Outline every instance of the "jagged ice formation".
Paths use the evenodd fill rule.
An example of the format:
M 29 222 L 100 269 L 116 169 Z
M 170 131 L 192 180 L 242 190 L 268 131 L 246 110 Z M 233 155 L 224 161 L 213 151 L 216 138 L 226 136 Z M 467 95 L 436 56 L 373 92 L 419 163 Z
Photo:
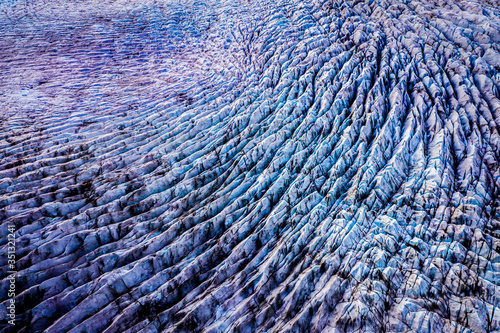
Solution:
M 500 6 L 496 0 L 310 0 L 50 1 L 3 1 L 0 6 L 0 252 L 1 279 L 0 330 L 13 330 L 6 323 L 7 288 L 7 224 L 15 224 L 17 240 L 16 332 L 353 332 L 500 332 L 500 214 L 498 210 L 500 183 Z

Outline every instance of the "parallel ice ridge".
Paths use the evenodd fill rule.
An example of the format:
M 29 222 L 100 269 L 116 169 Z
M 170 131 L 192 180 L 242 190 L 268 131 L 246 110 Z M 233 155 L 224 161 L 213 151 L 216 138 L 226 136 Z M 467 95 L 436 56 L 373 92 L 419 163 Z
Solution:
M 500 133 L 500 8 L 495 0 L 398 1 L 394 0 L 263 1 L 49 1 L 4 1 L 0 6 L 0 273 L 0 329 L 6 329 L 7 224 L 16 224 L 18 268 L 16 306 L 17 332 L 330 332 L 500 332 Z

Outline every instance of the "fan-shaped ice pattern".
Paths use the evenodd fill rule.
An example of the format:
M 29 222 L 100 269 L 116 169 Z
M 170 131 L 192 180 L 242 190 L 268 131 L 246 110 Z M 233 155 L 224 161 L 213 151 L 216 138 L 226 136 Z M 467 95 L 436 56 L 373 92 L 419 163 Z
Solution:
M 316 332 L 492 332 L 500 330 L 500 214 L 498 210 L 500 185 L 500 89 L 500 9 L 496 0 L 463 0 L 191 1 L 51 1 L 3 1 L 0 23 L 1 58 L 0 195 L 2 290 L 7 290 L 6 225 L 15 224 L 18 233 L 17 332 Z M 6 295 L 2 292 L 0 310 L 5 331 Z

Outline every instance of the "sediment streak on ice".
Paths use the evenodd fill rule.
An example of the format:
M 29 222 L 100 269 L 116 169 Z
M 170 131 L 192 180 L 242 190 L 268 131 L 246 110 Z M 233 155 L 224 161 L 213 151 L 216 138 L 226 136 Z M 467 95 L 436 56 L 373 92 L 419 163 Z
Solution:
M 1 30 L 0 217 L 3 226 L 15 223 L 18 237 L 17 328 L 20 332 L 274 332 L 401 331 L 491 332 L 500 330 L 499 128 L 500 124 L 500 10 L 495 1 L 325 1 L 160 2 L 142 1 L 51 3 L 14 1 L 2 4 Z M 1 256 L 3 290 L 7 290 L 6 256 Z M 1 253 L 6 253 L 7 227 L 0 229 Z M 1 294 L 0 316 L 6 315 L 6 294 Z

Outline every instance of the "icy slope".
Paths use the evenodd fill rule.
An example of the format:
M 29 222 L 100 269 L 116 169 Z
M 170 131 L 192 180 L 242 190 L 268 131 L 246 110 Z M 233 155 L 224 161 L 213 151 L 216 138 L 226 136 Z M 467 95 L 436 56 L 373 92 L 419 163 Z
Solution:
M 0 6 L 0 201 L 1 329 L 23 332 L 308 332 L 498 332 L 500 328 L 500 146 L 500 8 L 495 0 L 399 1 L 394 0 L 272 1 L 51 1 L 4 1 Z M 17 323 L 14 329 L 6 325 L 7 224 L 15 224 L 17 231 Z

